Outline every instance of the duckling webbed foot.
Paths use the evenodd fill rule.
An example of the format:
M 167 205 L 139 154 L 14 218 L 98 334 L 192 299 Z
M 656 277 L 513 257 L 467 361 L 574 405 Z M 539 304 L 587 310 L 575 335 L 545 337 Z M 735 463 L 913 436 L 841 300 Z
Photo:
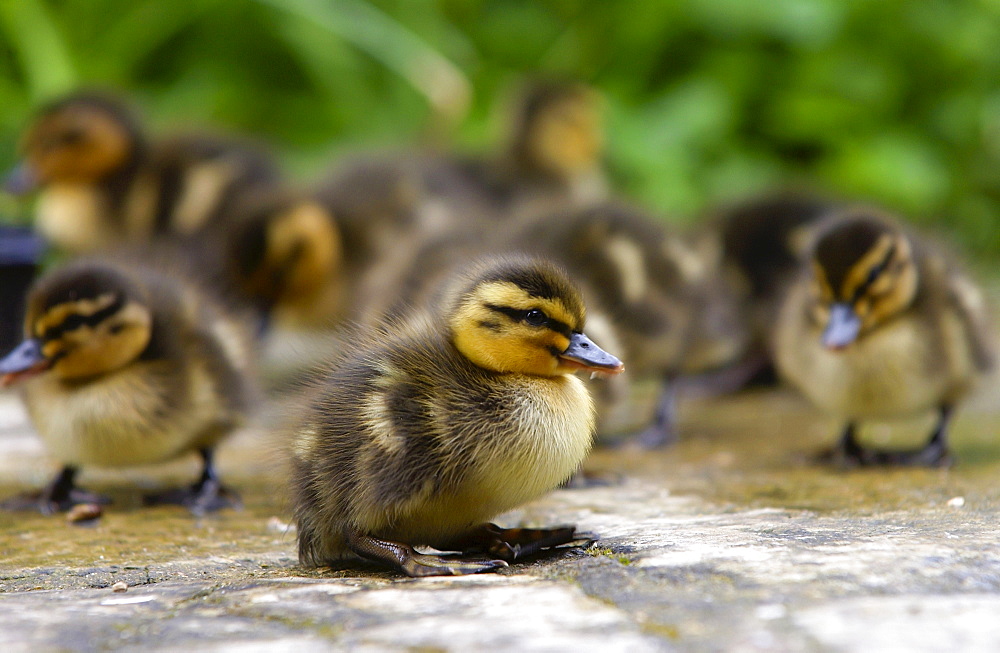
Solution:
M 365 559 L 387 564 L 412 577 L 459 575 L 466 575 L 496 570 L 508 566 L 507 562 L 500 560 L 461 558 L 418 553 L 411 545 L 388 541 L 365 535 L 350 530 L 346 535 L 347 546 L 356 554 Z
M 169 490 L 164 492 L 146 496 L 144 500 L 144 505 L 180 505 L 185 507 L 196 516 L 200 516 L 226 508 L 238 510 L 242 509 L 242 503 L 238 494 L 222 485 L 214 466 L 212 449 L 203 449 L 199 451 L 203 459 L 204 464 L 202 475 L 198 482 L 188 488 Z
M 67 465 L 57 475 L 43 490 L 20 494 L 5 500 L 0 505 L 0 509 L 19 512 L 36 511 L 49 516 L 58 512 L 65 512 L 80 504 L 93 504 L 106 505 L 111 503 L 111 499 L 105 496 L 87 491 L 75 486 L 74 482 L 78 469 Z
M 449 543 L 445 548 L 459 550 L 468 553 L 485 553 L 509 562 L 530 556 L 539 552 L 556 548 L 587 547 L 598 538 L 594 533 L 578 532 L 574 526 L 566 526 L 547 529 L 517 528 L 505 529 L 491 523 L 482 525 L 458 539 Z

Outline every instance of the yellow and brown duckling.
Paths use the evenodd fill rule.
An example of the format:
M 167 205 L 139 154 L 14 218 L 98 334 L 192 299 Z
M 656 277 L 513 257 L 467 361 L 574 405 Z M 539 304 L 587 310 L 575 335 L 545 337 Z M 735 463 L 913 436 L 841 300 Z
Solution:
M 983 295 L 965 276 L 924 240 L 916 237 L 879 212 L 863 208 L 840 212 L 819 234 L 804 273 L 790 291 L 781 310 L 775 334 L 776 362 L 780 373 L 820 408 L 848 421 L 834 455 L 846 464 L 874 465 L 944 465 L 950 461 L 946 431 L 954 408 L 970 389 L 978 376 L 994 365 L 995 350 Z M 857 422 L 907 416 L 937 410 L 940 420 L 923 449 L 912 451 L 882 451 L 861 446 L 856 437 Z
M 35 219 L 39 230 L 59 248 L 70 253 L 88 253 L 125 242 L 143 243 L 158 235 L 190 236 L 203 233 L 223 219 L 232 200 L 245 188 L 274 183 L 279 175 L 269 156 L 254 146 L 211 136 L 190 135 L 150 142 L 135 116 L 124 103 L 110 95 L 79 91 L 41 108 L 21 141 L 22 162 L 6 179 L 5 188 L 16 195 L 40 190 Z
M 411 576 L 465 574 L 492 570 L 537 551 L 578 541 L 582 537 L 571 527 L 547 529 L 500 529 L 488 520 L 558 486 L 575 472 L 591 446 L 595 418 L 591 397 L 574 372 L 585 369 L 617 374 L 623 369 L 621 362 L 589 340 L 583 332 L 585 305 L 565 273 L 549 263 L 523 257 L 489 260 L 448 281 L 444 302 L 424 315 L 372 329 L 363 340 L 356 340 L 321 379 L 297 423 L 292 442 L 293 478 L 300 562 L 314 567 L 357 558 L 387 564 Z M 418 553 L 413 547 L 423 545 L 474 556 L 451 557 Z
M 151 498 L 152 502 L 181 503 L 197 514 L 239 502 L 220 484 L 213 462 L 213 448 L 243 420 L 251 401 L 249 343 L 241 326 L 229 318 L 205 293 L 173 276 L 135 265 L 80 261 L 58 269 L 38 281 L 29 294 L 24 342 L 0 361 L 0 379 L 4 385 L 21 382 L 22 396 L 33 424 L 50 454 L 64 466 L 59 474 L 40 494 L 7 501 L 7 508 L 37 508 L 45 512 L 66 510 L 76 504 L 103 501 L 99 497 L 76 487 L 75 478 L 80 467 L 122 467 L 167 461 L 191 452 L 199 452 L 204 464 L 201 479 L 189 489 L 171 491 Z

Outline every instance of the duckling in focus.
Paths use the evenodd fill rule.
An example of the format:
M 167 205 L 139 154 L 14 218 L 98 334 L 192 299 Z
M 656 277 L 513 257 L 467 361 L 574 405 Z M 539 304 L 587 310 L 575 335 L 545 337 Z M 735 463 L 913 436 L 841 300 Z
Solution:
M 117 98 L 89 92 L 77 92 L 41 108 L 21 142 L 23 161 L 5 180 L 6 191 L 19 195 L 40 190 L 35 219 L 38 229 L 60 249 L 73 254 L 88 253 L 125 242 L 143 243 L 160 234 L 188 237 L 217 228 L 233 200 L 246 188 L 277 182 L 278 173 L 270 157 L 256 147 L 209 136 L 186 135 L 150 143 L 133 113 Z
M 22 397 L 32 421 L 50 454 L 64 465 L 58 476 L 40 493 L 7 501 L 5 506 L 14 509 L 39 509 L 45 513 L 68 510 L 77 503 L 103 502 L 107 500 L 75 487 L 75 478 L 81 466 L 120 467 L 167 461 L 196 450 L 204 460 L 201 478 L 189 489 L 172 491 L 150 498 L 151 503 L 180 503 L 196 514 L 238 504 L 238 499 L 221 485 L 213 463 L 214 446 L 242 422 L 251 402 L 249 341 L 240 325 L 232 321 L 204 292 L 175 276 L 138 266 L 85 260 L 62 267 L 39 280 L 29 294 L 24 342 L 0 361 L 1 385 L 22 382 Z
M 443 302 L 429 312 L 370 330 L 366 337 L 352 339 L 342 356 L 322 378 L 298 422 L 291 444 L 300 563 L 315 566 L 356 558 L 387 564 L 411 576 L 453 575 L 490 571 L 540 550 L 588 539 L 571 527 L 549 529 L 501 528 L 486 521 L 547 492 L 572 475 L 590 448 L 594 427 L 594 406 L 582 382 L 572 374 L 579 370 L 621 373 L 623 364 L 583 335 L 584 305 L 578 292 L 561 270 L 546 262 L 521 257 L 493 259 L 473 266 L 469 272 L 447 278 Z M 450 557 L 417 553 L 415 544 L 480 556 Z
M 332 215 L 314 199 L 278 189 L 244 193 L 238 202 L 230 243 L 228 276 L 237 293 L 256 308 L 262 320 L 269 324 L 295 329 L 322 329 L 331 327 L 340 319 L 344 301 L 343 254 L 339 229 Z
M 995 350 L 983 295 L 958 269 L 922 240 L 908 233 L 883 214 L 864 208 L 841 212 L 822 228 L 811 254 L 808 266 L 790 291 L 780 313 L 775 336 L 776 363 L 781 374 L 819 407 L 848 421 L 834 454 L 841 461 L 855 465 L 915 465 L 938 466 L 950 463 L 946 432 L 955 405 L 967 394 L 977 377 L 994 366 Z M 906 416 L 937 409 L 939 420 L 926 445 L 919 450 L 894 452 L 865 448 L 856 440 L 856 424 L 862 420 Z

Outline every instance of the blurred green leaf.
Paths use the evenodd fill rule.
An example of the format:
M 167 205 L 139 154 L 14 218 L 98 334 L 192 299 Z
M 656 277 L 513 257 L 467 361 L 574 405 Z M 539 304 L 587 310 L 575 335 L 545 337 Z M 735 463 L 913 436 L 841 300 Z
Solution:
M 39 101 L 67 91 L 75 85 L 77 78 L 71 58 L 64 41 L 44 2 L 40 0 L 0 0 L 0 26 L 20 62 L 26 83 L 33 101 Z

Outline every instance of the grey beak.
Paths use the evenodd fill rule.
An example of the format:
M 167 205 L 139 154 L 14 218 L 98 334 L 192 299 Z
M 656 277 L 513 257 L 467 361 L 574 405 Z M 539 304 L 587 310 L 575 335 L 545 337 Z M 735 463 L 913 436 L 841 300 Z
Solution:
M 613 373 L 621 372 L 624 368 L 623 363 L 616 357 L 600 348 L 583 333 L 572 333 L 570 340 L 570 345 L 559 357 L 576 363 L 589 370 Z
M 855 341 L 860 333 L 861 321 L 851 305 L 844 303 L 835 303 L 831 307 L 829 320 L 822 336 L 822 343 L 826 348 L 836 350 L 842 349 Z
M 38 186 L 38 180 L 37 175 L 31 166 L 24 162 L 22 162 L 9 172 L 3 180 L 3 189 L 8 193 L 17 196 L 25 195 L 35 190 Z

